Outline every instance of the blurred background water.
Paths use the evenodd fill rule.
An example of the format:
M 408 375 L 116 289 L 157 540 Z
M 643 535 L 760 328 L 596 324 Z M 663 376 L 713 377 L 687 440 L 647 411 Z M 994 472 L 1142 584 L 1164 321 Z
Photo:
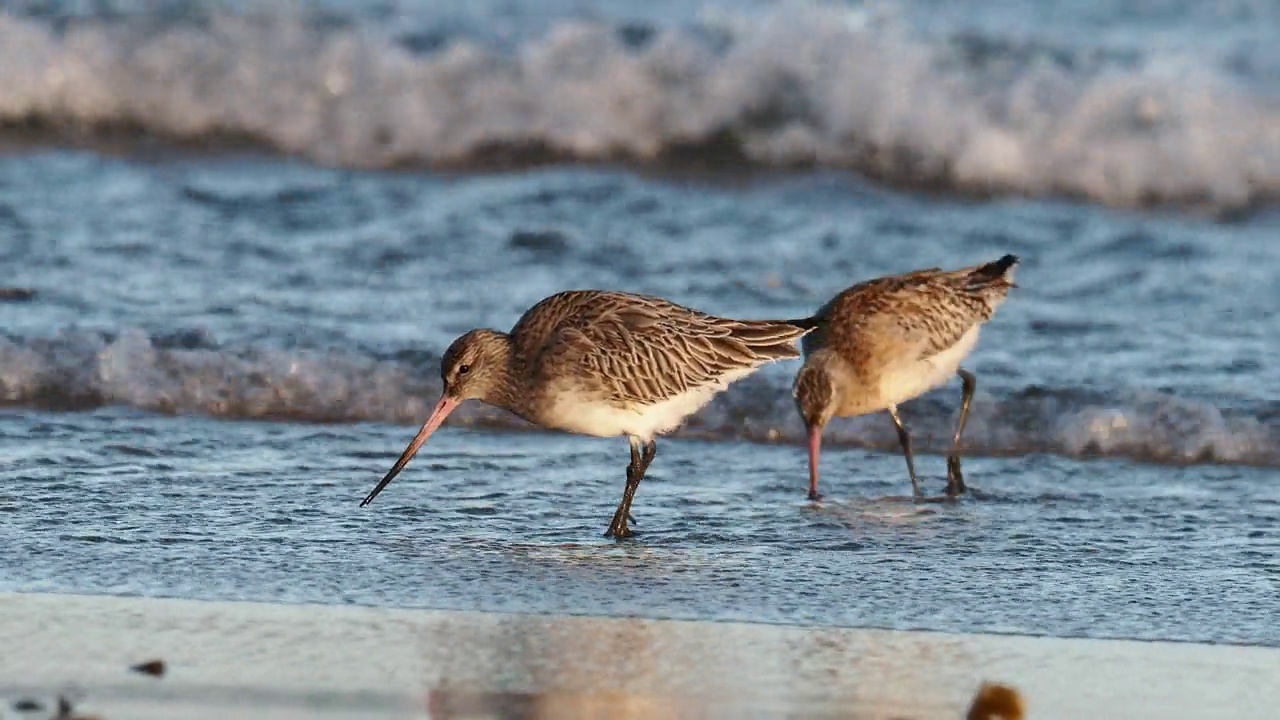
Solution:
M 0 285 L 36 291 L 0 305 L 0 589 L 759 620 L 770 622 L 1280 643 L 1280 372 L 1276 366 L 1280 211 L 1280 4 L 1261 2 L 1038 3 L 668 2 L 100 2 L 0 2 Z M 968 363 L 980 380 L 966 439 L 968 480 L 984 494 L 955 505 L 914 506 L 891 422 L 882 415 L 833 422 L 825 438 L 825 506 L 805 503 L 805 461 L 788 384 L 798 365 L 784 362 L 737 384 L 665 443 L 636 501 L 638 541 L 619 547 L 600 538 L 621 490 L 626 442 L 541 434 L 501 411 L 466 405 L 374 506 L 356 508 L 439 395 L 438 357 L 454 336 L 476 325 L 507 329 L 531 303 L 562 288 L 603 287 L 653 293 L 724 315 L 777 317 L 807 313 L 850 283 L 879 274 L 987 261 L 1009 251 L 1024 258 L 1014 290 Z M 927 485 L 937 490 L 960 393 L 957 383 L 904 406 Z

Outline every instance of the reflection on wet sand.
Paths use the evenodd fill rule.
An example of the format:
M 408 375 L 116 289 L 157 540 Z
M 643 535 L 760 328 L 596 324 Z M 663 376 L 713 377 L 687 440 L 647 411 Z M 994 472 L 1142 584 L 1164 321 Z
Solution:
M 959 640 L 937 639 L 930 643 L 899 642 L 910 635 L 832 631 L 791 632 L 785 629 L 729 624 L 663 623 L 636 619 L 554 618 L 499 616 L 479 633 L 473 620 L 457 626 L 445 624 L 432 629 L 437 642 L 427 649 L 429 667 L 447 668 L 427 693 L 431 718 L 625 718 L 734 717 L 799 713 L 806 717 L 861 718 L 961 718 L 972 687 L 950 682 L 941 668 L 981 668 L 980 661 Z M 998 691 L 991 691 L 979 708 L 1000 707 Z M 973 718 L 1018 717 L 978 712 Z
M 665 720 L 676 718 L 728 716 L 732 713 L 722 703 L 715 705 L 688 699 L 646 697 L 616 692 L 582 693 L 547 692 L 543 693 L 507 693 L 455 690 L 442 687 L 429 690 L 427 707 L 431 720 L 469 720 L 479 718 L 498 720 L 630 720 L 634 719 Z M 1003 685 L 984 683 L 976 693 L 964 720 L 1022 720 L 1025 716 L 1024 702 L 1016 690 Z M 749 717 L 756 708 L 745 706 L 736 710 Z M 842 715 L 837 709 L 831 709 L 821 715 L 834 718 Z M 894 720 L 909 720 L 905 715 L 893 715 Z
M 617 692 L 579 693 L 552 692 L 538 693 L 500 693 L 437 688 L 429 691 L 428 712 L 432 720 L 458 720 L 489 717 L 495 720 L 548 720 L 552 719 L 579 720 L 606 718 L 621 720 L 664 720 L 688 717 L 708 717 L 710 709 L 705 704 L 682 699 L 645 697 Z
M 79 687 L 75 710 L 109 720 L 271 717 L 275 720 L 326 718 L 569 718 L 838 718 L 842 720 L 1016 720 L 1026 707 L 1037 720 L 1148 717 L 1176 720 L 1210 717 L 1269 720 L 1280 703 L 1280 652 L 1274 648 L 1068 639 L 731 623 L 502 614 L 80 596 L 0 593 L 0 699 L 7 704 L 33 697 L 47 709 L 66 687 Z M 143 658 L 164 659 L 164 676 L 145 675 L 130 669 Z M 1005 688 L 990 686 L 974 696 L 985 680 L 1010 684 Z M 857 602 L 857 586 L 849 586 L 849 603 Z

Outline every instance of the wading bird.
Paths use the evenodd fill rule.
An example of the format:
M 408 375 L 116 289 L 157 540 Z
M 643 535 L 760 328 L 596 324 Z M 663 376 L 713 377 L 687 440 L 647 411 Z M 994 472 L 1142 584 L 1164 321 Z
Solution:
M 819 458 L 822 430 L 833 417 L 852 417 L 887 409 L 894 422 L 916 496 L 921 494 L 914 467 L 910 437 L 899 415 L 898 405 L 943 384 L 955 374 L 963 380 L 961 410 L 948 463 L 948 496 L 958 495 L 965 491 L 958 452 L 977 378 L 959 365 L 977 344 L 980 327 L 990 319 L 1014 286 L 1011 275 L 1020 258 L 1008 254 L 995 262 L 949 271 L 934 268 L 872 279 L 850 287 L 828 302 L 811 318 L 791 322 L 814 330 L 801 341 L 805 361 L 792 386 L 796 405 L 808 432 L 810 475 L 809 499 L 818 500 Z
M 442 398 L 393 467 L 361 503 L 365 507 L 389 484 L 460 402 L 473 399 L 507 410 L 541 427 L 600 437 L 629 436 L 631 453 L 623 496 L 605 536 L 624 538 L 634 533 L 627 525 L 634 493 L 656 453 L 656 437 L 673 430 L 730 384 L 772 361 L 800 357 L 795 343 L 809 331 L 784 321 L 741 321 L 713 316 L 655 297 L 611 291 L 564 291 L 540 301 L 524 314 L 509 333 L 477 328 L 457 338 L 441 358 Z

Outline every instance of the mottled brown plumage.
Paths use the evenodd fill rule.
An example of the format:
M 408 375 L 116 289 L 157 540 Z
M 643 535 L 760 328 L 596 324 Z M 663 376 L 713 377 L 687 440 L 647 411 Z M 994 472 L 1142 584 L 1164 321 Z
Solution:
M 601 437 L 628 435 L 632 454 L 624 496 L 606 536 L 625 537 L 633 534 L 627 524 L 631 499 L 656 451 L 655 437 L 673 430 L 726 386 L 769 362 L 800 356 L 795 344 L 809 329 L 778 321 L 742 321 L 713 316 L 652 296 L 598 290 L 566 291 L 542 300 L 523 315 L 509 333 L 488 329 L 471 330 L 454 341 L 441 360 L 444 394 L 432 414 L 388 474 L 361 503 L 366 506 L 397 475 L 446 416 L 462 401 L 473 398 L 504 409 L 542 427 Z
M 955 448 L 948 460 L 948 494 L 959 494 L 965 490 L 957 452 L 977 378 L 959 365 L 976 344 L 980 326 L 992 317 L 1013 286 L 1012 272 L 1019 258 L 1008 254 L 996 262 L 950 271 L 935 268 L 873 279 L 848 288 L 826 304 L 812 318 L 792 322 L 815 329 L 801 341 L 806 361 L 797 375 L 793 388 L 798 410 L 810 434 L 810 498 L 818 499 L 818 454 L 822 430 L 832 417 L 850 417 L 888 409 L 899 435 L 915 494 L 920 495 L 908 436 L 896 406 L 939 385 L 956 373 L 964 381 L 960 421 L 954 440 Z

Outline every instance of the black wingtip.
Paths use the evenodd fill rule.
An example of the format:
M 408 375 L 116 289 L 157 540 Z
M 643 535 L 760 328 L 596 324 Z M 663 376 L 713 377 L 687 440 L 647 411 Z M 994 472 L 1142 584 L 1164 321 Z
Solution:
M 1020 257 L 1013 254 L 1006 254 L 994 263 L 993 264 L 995 269 L 1002 273 L 1007 271 L 1016 265 L 1020 262 Z
M 984 265 L 976 269 L 970 276 L 970 282 L 980 285 L 1001 280 L 1008 282 L 1012 285 L 1011 278 L 1006 277 L 1010 272 L 1020 261 L 1019 255 L 1007 254 L 997 260 Z

